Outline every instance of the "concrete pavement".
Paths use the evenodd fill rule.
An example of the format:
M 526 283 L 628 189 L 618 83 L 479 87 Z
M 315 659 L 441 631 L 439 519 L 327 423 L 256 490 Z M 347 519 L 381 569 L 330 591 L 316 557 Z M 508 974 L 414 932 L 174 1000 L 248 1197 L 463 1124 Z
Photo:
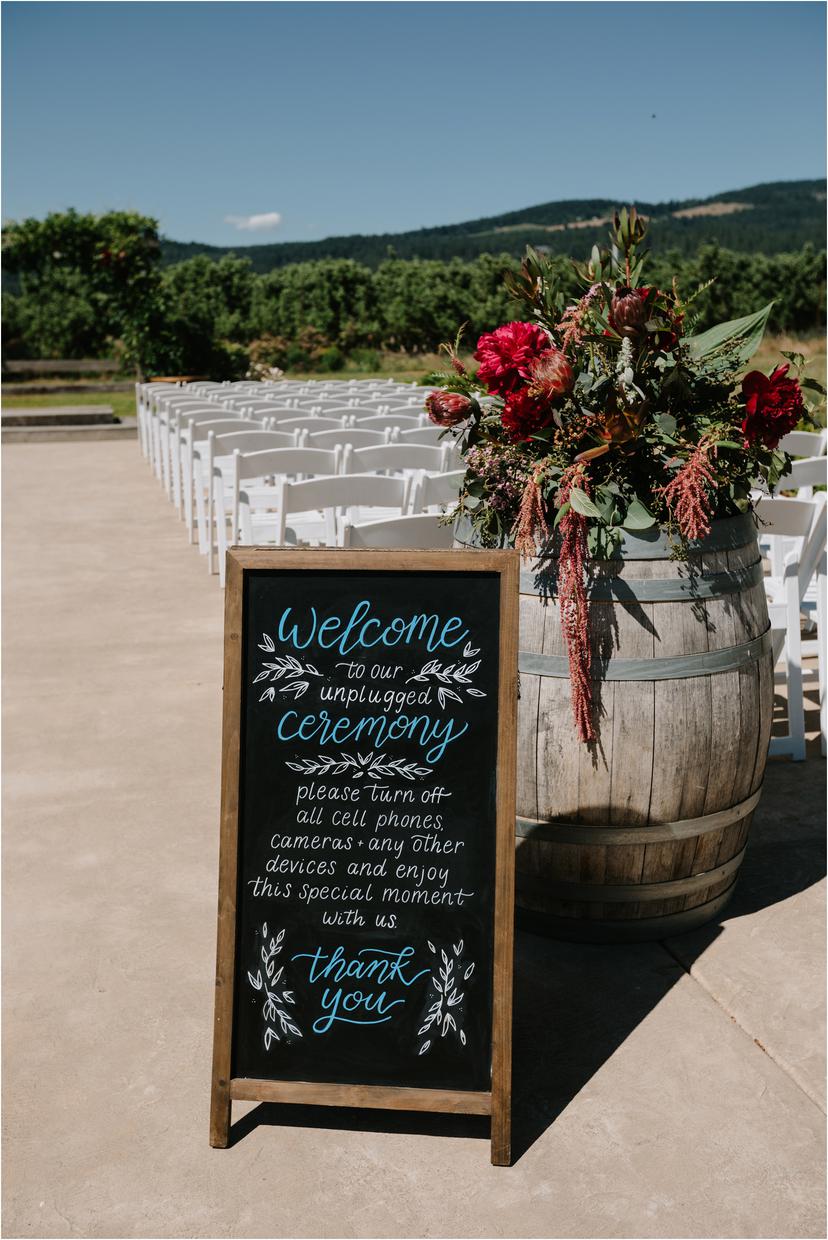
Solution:
M 812 1237 L 824 1236 L 824 763 L 771 763 L 737 897 L 720 925 L 661 944 L 596 948 L 518 935 L 515 1046 L 516 1164 L 509 1170 L 490 1168 L 484 1120 L 239 1105 L 233 1148 L 214 1152 L 207 1144 L 217 868 L 222 596 L 132 441 L 12 445 L 3 450 L 5 539 L 4 672 L 4 1231 L 7 1236 Z

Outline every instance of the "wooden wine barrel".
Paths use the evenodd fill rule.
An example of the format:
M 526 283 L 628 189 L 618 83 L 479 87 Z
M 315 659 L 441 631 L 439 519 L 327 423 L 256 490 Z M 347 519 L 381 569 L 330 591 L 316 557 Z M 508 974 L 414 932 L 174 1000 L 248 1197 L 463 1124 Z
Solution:
M 656 530 L 625 536 L 618 559 L 593 563 L 590 610 L 593 639 L 593 692 L 598 705 L 600 740 L 591 748 L 578 741 L 572 719 L 568 666 L 556 602 L 547 597 L 549 574 L 526 569 L 521 573 L 517 817 L 517 901 L 526 922 L 558 936 L 592 940 L 655 939 L 686 931 L 718 915 L 732 894 L 761 789 L 771 727 L 773 684 L 770 632 L 755 525 L 749 514 L 716 522 L 708 538 L 692 546 L 688 562 L 671 559 L 666 535 Z
M 625 535 L 616 559 L 593 562 L 590 609 L 593 657 L 593 692 L 598 711 L 599 739 L 594 747 L 579 742 L 573 723 L 568 665 L 553 588 L 555 561 L 541 572 L 526 566 L 521 573 L 518 744 L 516 894 L 521 923 L 557 937 L 597 941 L 657 939 L 689 930 L 719 915 L 732 894 L 761 790 L 772 720 L 773 678 L 769 625 L 755 525 L 749 514 L 715 522 L 708 538 L 691 545 L 688 561 L 673 560 L 666 534 L 656 529 Z M 457 543 L 469 546 L 468 529 L 457 527 Z

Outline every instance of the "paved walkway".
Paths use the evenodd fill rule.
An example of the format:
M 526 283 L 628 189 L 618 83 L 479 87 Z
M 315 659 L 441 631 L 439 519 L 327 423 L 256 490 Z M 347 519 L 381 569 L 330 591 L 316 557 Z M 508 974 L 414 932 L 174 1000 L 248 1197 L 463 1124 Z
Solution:
M 515 1081 L 518 1160 L 511 1170 L 490 1168 L 483 1120 L 248 1107 L 230 1151 L 211 1151 L 207 1143 L 217 864 L 222 598 L 133 443 L 12 445 L 4 450 L 5 568 L 4 1231 L 7 1236 L 818 1237 L 824 1233 L 823 763 L 772 763 L 737 898 L 722 926 L 660 944 L 615 948 L 558 944 L 523 934 L 518 940 Z

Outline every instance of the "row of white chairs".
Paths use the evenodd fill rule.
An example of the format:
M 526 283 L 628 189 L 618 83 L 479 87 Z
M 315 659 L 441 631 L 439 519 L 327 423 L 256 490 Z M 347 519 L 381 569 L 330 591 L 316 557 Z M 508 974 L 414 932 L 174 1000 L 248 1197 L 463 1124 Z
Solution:
M 425 390 L 404 385 L 365 385 L 344 395 L 326 385 L 280 384 L 235 384 L 137 385 L 136 400 L 142 449 L 186 525 L 190 542 L 196 538 L 212 574 L 217 566 L 222 583 L 227 545 L 252 541 L 286 545 L 299 541 L 338 545 L 364 545 L 373 538 L 379 546 L 451 546 L 451 527 L 440 521 L 441 512 L 456 499 L 462 477 L 454 447 L 424 415 Z M 308 502 L 308 512 L 296 506 Z

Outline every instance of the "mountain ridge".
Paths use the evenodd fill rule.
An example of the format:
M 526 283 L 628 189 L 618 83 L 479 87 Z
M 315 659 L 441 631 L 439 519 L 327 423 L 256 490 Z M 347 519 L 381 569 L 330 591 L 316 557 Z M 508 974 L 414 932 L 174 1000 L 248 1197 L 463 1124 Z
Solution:
M 608 224 L 615 209 L 624 204 L 605 198 L 559 200 L 472 220 L 397 233 L 340 235 L 307 242 L 278 242 L 240 246 L 217 246 L 162 238 L 162 260 L 168 265 L 201 254 L 214 259 L 230 254 L 249 258 L 255 271 L 264 272 L 292 263 L 327 258 L 350 258 L 373 267 L 387 257 L 435 259 L 472 259 L 484 253 L 520 255 L 528 243 L 552 253 L 585 256 L 593 244 L 606 242 Z M 765 183 L 699 198 L 652 203 L 636 202 L 637 209 L 650 220 L 650 242 L 654 250 L 674 249 L 688 254 L 711 242 L 742 252 L 776 253 L 799 249 L 807 243 L 821 249 L 825 244 L 825 179 Z

